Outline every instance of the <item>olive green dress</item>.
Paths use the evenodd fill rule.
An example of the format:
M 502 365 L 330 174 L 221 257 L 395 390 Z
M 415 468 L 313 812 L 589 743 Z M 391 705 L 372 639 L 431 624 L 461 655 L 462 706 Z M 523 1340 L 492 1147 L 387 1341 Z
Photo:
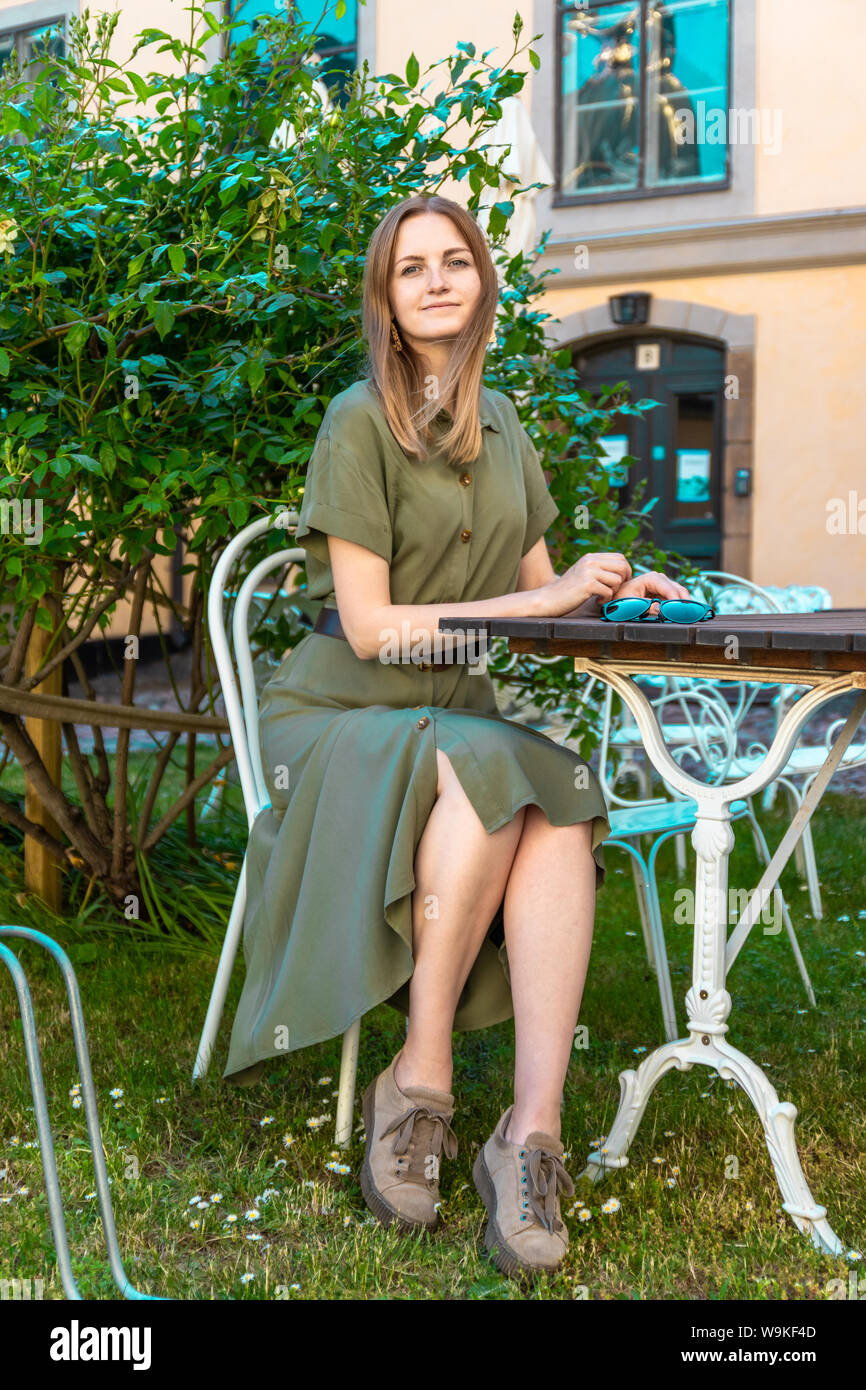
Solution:
M 604 875 L 601 843 L 610 831 L 597 778 L 577 754 L 498 712 L 492 679 L 476 660 L 435 672 L 407 656 L 401 663 L 358 658 L 346 640 L 311 631 L 291 650 L 261 691 L 259 744 L 272 802 L 253 822 L 247 853 L 248 899 L 244 927 L 245 982 L 233 1026 L 225 1076 L 242 1085 L 259 1079 L 265 1060 L 340 1035 L 358 1018 L 383 1001 L 408 1014 L 415 853 L 435 800 L 438 778 L 436 748 L 444 750 L 487 833 L 493 833 L 530 802 L 539 805 L 554 826 L 592 820 L 598 882 Z M 410 458 L 397 444 L 369 381 L 359 380 L 328 404 L 309 464 L 296 539 L 305 549 L 309 596 L 337 607 L 326 539 L 329 534 L 363 545 L 389 561 L 392 604 L 442 604 L 480 600 L 516 591 L 520 561 L 558 515 L 536 451 L 508 395 L 483 387 L 480 400 L 481 450 L 472 464 L 450 464 L 436 447 L 425 462 Z M 457 1004 L 454 1029 L 478 1029 L 513 1017 L 501 902 Z M 443 414 L 434 423 L 436 441 L 448 425 Z

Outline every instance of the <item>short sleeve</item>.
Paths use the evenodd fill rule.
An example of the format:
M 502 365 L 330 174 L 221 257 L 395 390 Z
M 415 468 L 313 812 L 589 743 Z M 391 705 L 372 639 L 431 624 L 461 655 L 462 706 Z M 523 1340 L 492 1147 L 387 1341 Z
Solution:
M 539 455 L 528 433 L 521 426 L 521 448 L 527 511 L 527 519 L 521 555 L 525 556 L 543 535 L 559 514 L 559 510 L 548 488 Z
M 318 437 L 310 458 L 305 479 L 304 492 L 295 539 L 324 567 L 330 566 L 326 535 L 339 537 L 366 547 L 390 562 L 392 558 L 392 530 L 382 461 L 375 449 L 352 449 L 326 432 Z

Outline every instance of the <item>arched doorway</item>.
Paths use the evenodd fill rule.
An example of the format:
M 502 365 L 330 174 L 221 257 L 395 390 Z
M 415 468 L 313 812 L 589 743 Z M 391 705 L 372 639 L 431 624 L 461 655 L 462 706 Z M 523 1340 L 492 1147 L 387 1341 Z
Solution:
M 723 485 L 726 344 L 686 333 L 660 332 L 649 327 L 637 332 L 622 332 L 576 345 L 572 360 L 581 377 L 580 385 L 597 397 L 602 387 L 626 381 L 632 404 L 644 398 L 660 402 L 641 416 L 619 413 L 614 419 L 614 430 L 602 440 L 610 458 L 610 475 L 623 504 L 631 500 L 638 480 L 647 480 L 645 498 L 658 498 L 649 516 L 656 545 L 694 559 L 704 569 L 720 569 L 723 532 Z M 617 468 L 615 459 L 629 453 L 639 461 L 629 469 Z

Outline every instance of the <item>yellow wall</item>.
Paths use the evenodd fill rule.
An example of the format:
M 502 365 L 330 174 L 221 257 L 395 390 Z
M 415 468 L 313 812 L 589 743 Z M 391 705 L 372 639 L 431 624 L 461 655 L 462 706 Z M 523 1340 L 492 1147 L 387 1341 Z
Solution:
M 756 213 L 764 214 L 866 204 L 866 158 L 864 140 L 862 56 L 866 48 L 866 4 L 852 0 L 757 0 L 757 107 L 782 110 L 782 138 L 780 155 L 764 154 L 759 144 L 756 153 Z
M 629 282 L 627 289 L 756 316 L 752 579 L 772 585 L 819 584 L 828 589 L 836 606 L 863 605 L 866 570 L 863 535 L 830 535 L 826 528 L 828 499 L 845 498 L 853 488 L 866 500 L 866 393 L 862 386 L 862 326 L 866 316 L 866 265 L 761 274 Z M 549 293 L 537 306 L 559 318 L 604 303 L 608 293 L 603 287 Z

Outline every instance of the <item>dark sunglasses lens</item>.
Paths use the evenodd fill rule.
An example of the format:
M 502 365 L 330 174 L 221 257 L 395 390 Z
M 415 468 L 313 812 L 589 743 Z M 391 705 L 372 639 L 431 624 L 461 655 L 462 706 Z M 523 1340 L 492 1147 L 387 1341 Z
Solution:
M 611 601 L 604 605 L 604 612 L 606 616 L 622 621 L 628 621 L 639 617 L 647 608 L 646 600 L 638 598 L 627 598 Z
M 708 605 L 698 601 L 685 601 L 671 600 L 665 602 L 662 610 L 666 619 L 670 621 L 682 623 L 690 623 L 702 620 L 709 611 Z

